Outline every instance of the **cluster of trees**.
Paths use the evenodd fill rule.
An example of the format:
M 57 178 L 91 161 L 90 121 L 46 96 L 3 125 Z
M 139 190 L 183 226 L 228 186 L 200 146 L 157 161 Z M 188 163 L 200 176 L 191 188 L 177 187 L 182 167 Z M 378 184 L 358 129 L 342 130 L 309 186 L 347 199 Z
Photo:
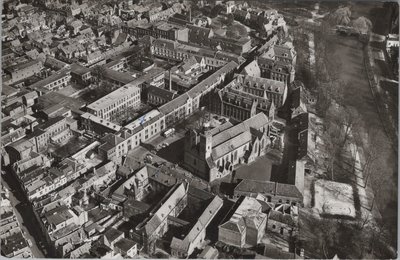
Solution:
M 353 20 L 351 18 L 351 14 L 352 14 L 350 9 L 347 5 L 346 7 L 340 7 L 335 11 L 329 14 L 326 21 L 332 26 L 340 25 L 353 27 L 357 33 L 362 34 L 367 34 L 371 31 L 372 27 L 372 25 L 371 21 L 367 18 L 362 16 L 357 18 Z
M 369 32 L 372 27 L 371 21 L 363 17 L 353 20 L 349 20 L 351 14 L 349 10 L 343 9 L 328 18 L 332 20 L 323 21 L 319 30 L 315 31 L 316 47 L 316 69 L 315 74 L 309 73 L 308 77 L 310 90 L 318 97 L 317 110 L 318 114 L 324 118 L 324 132 L 322 138 L 324 142 L 327 155 L 327 178 L 337 181 L 350 182 L 357 178 L 352 171 L 344 171 L 342 163 L 350 158 L 343 158 L 349 155 L 347 144 L 350 141 L 358 146 L 362 156 L 361 169 L 364 176 L 364 187 L 358 187 L 361 189 L 371 187 L 374 195 L 369 205 L 371 211 L 375 211 L 378 204 L 388 200 L 387 196 L 398 196 L 387 192 L 388 187 L 393 186 L 391 167 L 387 166 L 392 164 L 385 154 L 384 149 L 391 148 L 383 131 L 372 129 L 354 107 L 345 104 L 344 99 L 345 89 L 349 87 L 348 83 L 341 80 L 340 76 L 342 64 L 339 57 L 334 55 L 335 47 L 329 37 L 329 32 L 333 25 L 344 23 L 349 26 L 353 26 L 359 33 Z M 388 222 L 381 219 L 372 219 L 372 214 L 363 214 L 353 222 L 342 220 L 322 220 L 319 235 L 319 252 L 325 257 L 332 257 L 336 254 L 343 253 L 338 257 L 354 257 L 358 258 L 371 257 L 392 257 L 386 238 L 388 233 Z M 355 158 L 351 158 L 354 163 Z M 360 211 L 366 213 L 364 209 Z
M 318 100 L 316 109 L 318 115 L 324 119 L 323 133 L 321 138 L 325 145 L 326 157 L 325 165 L 327 170 L 326 178 L 336 181 L 345 182 L 353 184 L 357 178 L 353 171 L 355 158 L 351 158 L 348 145 L 349 141 L 356 144 L 362 157 L 361 167 L 364 177 L 364 187 L 360 187 L 361 183 L 353 187 L 357 189 L 372 189 L 374 196 L 370 198 L 369 205 L 360 205 L 370 207 L 371 215 L 365 207 L 359 210 L 360 215 L 353 221 L 342 219 L 314 219 L 309 216 L 302 218 L 302 222 L 307 222 L 305 227 L 300 227 L 300 240 L 304 240 L 308 251 L 316 254 L 310 257 L 333 258 L 336 254 L 340 258 L 390 258 L 396 256 L 390 249 L 390 237 L 397 232 L 390 232 L 392 224 L 387 220 L 391 217 L 373 218 L 378 208 L 382 208 L 382 202 L 389 201 L 390 196 L 397 197 L 396 188 L 388 188 L 394 186 L 391 167 L 393 158 L 387 158 L 385 149 L 391 149 L 384 132 L 380 130 L 370 130 L 369 122 L 362 118 L 358 110 L 344 102 L 345 92 L 351 82 L 344 82 L 340 76 L 342 64 L 340 58 L 334 54 L 337 50 L 335 45 L 330 35 L 334 27 L 339 24 L 352 26 L 359 32 L 366 30 L 370 31 L 372 25 L 370 21 L 363 17 L 354 20 L 350 19 L 351 15 L 350 8 L 339 8 L 339 10 L 330 15 L 321 22 L 321 26 L 313 28 L 316 59 L 315 72 L 305 65 L 308 59 L 307 55 L 301 56 L 301 48 L 304 53 L 308 53 L 308 41 L 307 36 L 302 30 L 297 31 L 294 43 L 299 54 L 298 59 L 303 61 L 296 70 L 296 78 L 301 80 Z
M 208 17 L 214 18 L 218 16 L 220 14 L 225 10 L 224 6 L 220 5 L 216 5 L 213 7 L 209 6 L 205 6 L 202 8 L 201 9 L 202 14 Z M 192 9 L 194 6 L 195 5 L 192 5 Z
M 328 162 L 326 166 L 332 180 L 337 180 L 335 177 L 335 162 L 339 162 L 343 163 L 342 157 L 346 151 L 347 143 L 350 139 L 353 139 L 354 134 L 359 129 L 363 128 L 363 123 L 357 110 L 352 107 L 346 106 L 340 106 L 334 103 L 327 109 L 325 117 L 324 130 L 322 138 L 325 146 Z M 340 170 L 341 176 L 337 176 L 343 181 L 349 181 L 353 176 L 352 172 L 348 172 L 342 169 Z
M 349 24 L 351 20 L 351 11 L 349 7 L 339 7 L 338 9 L 328 15 L 328 21 L 333 25 L 343 25 L 345 26 L 349 25 Z
M 300 236 L 297 243 L 306 244 L 310 249 L 310 253 L 314 254 L 306 257 L 332 259 L 335 255 L 342 259 L 347 259 L 351 258 L 360 259 L 389 258 L 393 257 L 391 250 L 388 250 L 383 241 L 384 234 L 382 232 L 385 223 L 380 223 L 376 224 L 381 228 L 373 229 L 368 225 L 371 220 L 369 215 L 361 217 L 358 221 L 353 222 L 343 219 L 334 219 L 302 218 L 303 222 L 300 227 Z M 310 230 L 307 232 L 303 232 L 302 227 L 306 224 Z M 311 239 L 315 243 L 306 243 Z

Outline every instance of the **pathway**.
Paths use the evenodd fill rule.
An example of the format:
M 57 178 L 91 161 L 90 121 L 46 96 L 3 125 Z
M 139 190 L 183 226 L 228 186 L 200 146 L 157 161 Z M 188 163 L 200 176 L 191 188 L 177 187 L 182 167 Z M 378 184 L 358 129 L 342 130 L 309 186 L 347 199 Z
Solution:
M 21 212 L 20 208 L 26 208 L 31 206 L 26 203 L 23 203 L 23 202 L 17 199 L 16 190 L 10 188 L 9 184 L 7 182 L 3 181 L 4 179 L 2 178 L 2 182 L 5 187 L 10 190 L 9 195 L 9 199 L 13 208 L 18 221 L 20 225 L 22 231 L 25 237 L 31 242 L 31 246 L 30 248 L 34 257 L 37 258 L 44 258 L 44 255 L 39 248 L 36 242 L 37 242 L 33 236 L 29 231 L 26 225 L 27 223 L 24 222 L 22 215 L 27 213 L 25 212 Z M 23 207 L 20 206 L 22 205 Z

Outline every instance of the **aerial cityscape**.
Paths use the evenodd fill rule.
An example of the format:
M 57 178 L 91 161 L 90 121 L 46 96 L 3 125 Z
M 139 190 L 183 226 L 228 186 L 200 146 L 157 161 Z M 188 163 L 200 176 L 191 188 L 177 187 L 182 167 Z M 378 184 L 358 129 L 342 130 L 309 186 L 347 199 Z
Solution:
M 93 258 L 294 259 L 393 259 L 398 258 L 398 93 L 399 61 L 399 5 L 395 2 L 268 0 L 2 0 L 1 171 L 0 232 L 1 240 L 1 256 L 20 258 Z

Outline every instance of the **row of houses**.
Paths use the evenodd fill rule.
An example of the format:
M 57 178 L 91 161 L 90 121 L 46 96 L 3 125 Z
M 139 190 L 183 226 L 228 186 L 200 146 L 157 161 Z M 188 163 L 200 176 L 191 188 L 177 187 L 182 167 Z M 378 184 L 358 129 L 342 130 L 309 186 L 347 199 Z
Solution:
M 244 58 L 239 55 L 223 51 L 214 51 L 207 49 L 193 46 L 166 39 L 157 39 L 153 41 L 151 48 L 152 54 L 157 57 L 174 61 L 182 61 L 187 59 L 192 56 L 199 57 L 200 59 L 204 59 L 204 61 L 206 68 L 214 70 L 228 63 L 229 62 L 233 61 L 240 65 L 244 62 Z
M 30 248 L 31 242 L 27 240 L 21 228 L 21 226 L 9 199 L 9 190 L 1 184 L 1 193 L 0 214 L 1 218 L 0 223 L 0 231 L 1 251 L 2 255 L 9 258 L 13 257 L 24 258 L 32 257 L 32 253 Z

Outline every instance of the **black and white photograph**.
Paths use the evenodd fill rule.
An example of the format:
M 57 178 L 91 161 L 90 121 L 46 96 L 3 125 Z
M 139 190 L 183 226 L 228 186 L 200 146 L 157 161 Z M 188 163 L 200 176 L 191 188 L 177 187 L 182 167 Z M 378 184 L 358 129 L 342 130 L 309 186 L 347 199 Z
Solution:
M 399 3 L 394 0 L 47 0 L 2 0 L 1 35 L 1 175 L 0 224 L 1 258 L 106 259 L 398 259 L 398 184 Z

